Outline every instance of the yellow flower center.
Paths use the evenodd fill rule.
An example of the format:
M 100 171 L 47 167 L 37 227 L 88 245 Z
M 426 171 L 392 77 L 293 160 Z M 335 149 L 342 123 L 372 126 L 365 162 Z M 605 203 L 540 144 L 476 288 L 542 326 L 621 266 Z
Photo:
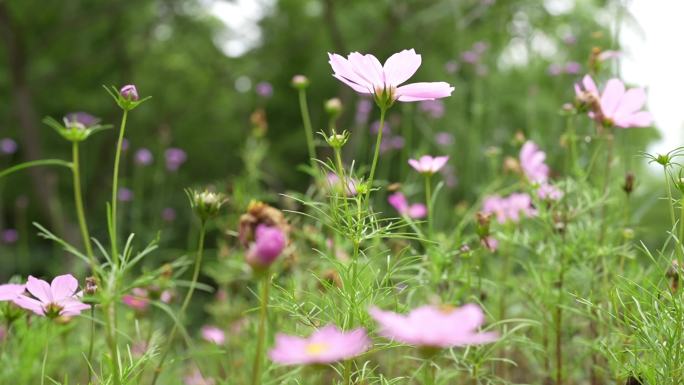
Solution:
M 326 352 L 329 348 L 328 344 L 322 343 L 311 343 L 306 346 L 306 353 L 313 356 L 319 355 L 322 353 Z
M 455 307 L 451 305 L 445 304 L 438 306 L 439 311 L 445 314 L 449 314 L 453 312 L 455 309 Z

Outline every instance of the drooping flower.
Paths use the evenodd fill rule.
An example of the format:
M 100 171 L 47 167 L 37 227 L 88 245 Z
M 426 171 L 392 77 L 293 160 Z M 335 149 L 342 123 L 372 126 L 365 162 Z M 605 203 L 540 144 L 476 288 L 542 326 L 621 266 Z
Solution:
M 284 249 L 286 245 L 286 240 L 285 236 L 281 230 L 274 226 L 270 226 L 263 224 L 259 224 L 255 230 L 255 240 L 252 244 L 247 253 L 247 262 L 251 265 L 257 267 L 262 267 L 267 266 L 274 262 Z
M 18 147 L 17 142 L 10 138 L 4 138 L 0 140 L 0 154 L 6 155 L 10 155 L 13 154 L 17 151 Z
M 59 316 L 72 316 L 79 315 L 81 311 L 89 309 L 91 306 L 81 302 L 82 292 L 77 292 L 78 286 L 78 281 L 70 274 L 56 276 L 49 285 L 48 282 L 29 276 L 26 285 L 26 289 L 32 296 L 25 294 L 21 294 L 13 300 L 15 304 L 36 314 L 53 318 Z
M 414 169 L 420 173 L 427 174 L 433 174 L 437 172 L 448 162 L 449 156 L 441 156 L 433 157 L 428 155 L 424 155 L 417 160 L 415 159 L 409 159 L 408 162 Z
M 221 329 L 215 326 L 211 325 L 206 325 L 201 328 L 201 334 L 203 339 L 209 342 L 219 345 L 223 345 L 225 342 L 225 332 Z
M 124 86 L 120 89 L 120 93 L 123 98 L 130 100 L 137 101 L 139 98 L 138 92 L 136 86 L 132 84 L 129 84 Z
M 168 148 L 165 152 L 165 158 L 166 166 L 167 170 L 173 172 L 177 171 L 180 167 L 187 159 L 187 155 L 185 151 L 179 148 Z
M 2 284 L 0 287 L 0 301 L 12 301 L 20 295 L 25 292 L 25 285 L 17 284 Z
M 140 166 L 147 166 L 153 163 L 154 158 L 152 153 L 149 149 L 145 148 L 140 148 L 135 152 L 134 159 L 135 164 L 139 165 Z
M 400 85 L 408 80 L 417 70 L 421 64 L 421 55 L 417 54 L 414 49 L 409 49 L 394 54 L 382 65 L 375 56 L 368 54 L 362 54 L 355 52 L 350 53 L 346 59 L 338 54 L 328 54 L 330 64 L 334 72 L 333 76 L 359 93 L 374 95 L 376 102 L 383 106 L 387 107 L 397 100 L 401 102 L 411 102 L 423 100 L 430 100 L 450 96 L 454 88 L 445 82 L 423 82 Z
M 520 161 L 520 166 L 528 180 L 532 182 L 543 182 L 547 180 L 549 176 L 549 168 L 545 163 L 546 153 L 540 150 L 538 146 L 533 142 L 528 140 L 523 145 L 520 151 L 519 157 Z
M 385 337 L 403 343 L 420 347 L 443 348 L 482 344 L 496 341 L 498 337 L 495 332 L 479 332 L 478 330 L 484 322 L 484 313 L 478 305 L 472 304 L 467 304 L 459 308 L 441 307 L 427 305 L 416 308 L 406 315 L 381 310 L 376 307 L 371 308 L 369 313 L 380 325 L 380 334 Z
M 578 99 L 591 106 L 591 110 L 589 116 L 603 124 L 614 125 L 621 128 L 640 127 L 649 127 L 652 123 L 652 116 L 650 112 L 641 110 L 644 106 L 646 102 L 646 95 L 643 88 L 634 88 L 626 90 L 623 82 L 616 78 L 610 79 L 606 84 L 603 93 L 599 94 L 598 88 L 593 80 L 589 75 L 585 75 L 581 84 L 575 84 L 575 91 Z
M 305 338 L 280 334 L 276 334 L 275 346 L 269 353 L 270 358 L 275 362 L 284 365 L 327 364 L 353 358 L 367 351 L 371 347 L 371 342 L 364 329 L 360 328 L 347 332 L 343 332 L 333 325 L 328 325 L 312 333 L 311 337 Z
M 497 221 L 502 224 L 510 221 L 515 223 L 519 222 L 522 216 L 531 217 L 536 216 L 537 212 L 533 206 L 531 197 L 525 193 L 513 193 L 506 197 L 502 197 L 498 195 L 489 196 L 484 201 L 482 211 L 486 214 L 492 214 L 496 215 Z
M 416 219 L 424 218 L 427 214 L 427 209 L 425 205 L 421 203 L 418 203 L 409 205 L 407 200 L 404 194 L 400 192 L 396 192 L 388 197 L 388 202 L 396 209 L 399 214 L 408 216 L 408 217 Z

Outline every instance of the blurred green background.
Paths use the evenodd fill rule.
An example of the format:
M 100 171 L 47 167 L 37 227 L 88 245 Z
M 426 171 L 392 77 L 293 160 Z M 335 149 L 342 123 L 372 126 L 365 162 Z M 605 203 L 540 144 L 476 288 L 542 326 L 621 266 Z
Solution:
M 198 0 L 140 0 L 134 1 L 72 0 L 56 2 L 33 0 L 0 0 L 0 89 L 6 103 L 0 103 L 0 137 L 16 141 L 16 150 L 7 140 L 0 156 L 0 169 L 24 161 L 42 158 L 70 159 L 70 145 L 40 121 L 46 115 L 59 119 L 68 112 L 85 111 L 118 128 L 120 112 L 101 86 L 135 83 L 141 95 L 154 97 L 130 115 L 122 184 L 134 194 L 122 204 L 125 214 L 124 231 L 134 231 L 149 239 L 162 229 L 162 246 L 170 250 L 186 248 L 192 223 L 183 188 L 211 184 L 231 192 L 253 168 L 248 163 L 251 151 L 264 151 L 264 160 L 259 159 L 258 188 L 271 194 L 306 190 L 310 177 L 297 167 L 308 161 L 295 90 L 289 85 L 293 74 L 305 74 L 312 82 L 307 94 L 316 131 L 328 129 L 323 101 L 339 96 L 345 108 L 337 126 L 352 131 L 352 143 L 346 147 L 345 159 L 367 163 L 377 109 L 332 77 L 326 53 L 369 52 L 383 60 L 400 49 L 415 48 L 424 60 L 415 81 L 447 81 L 456 87 L 453 96 L 436 103 L 395 105 L 389 117 L 390 130 L 378 175 L 389 182 L 404 182 L 408 176 L 406 159 L 426 153 L 451 155 L 451 167 L 443 177 L 448 185 L 438 204 L 453 211 L 461 201 L 471 204 L 486 185 L 501 173 L 504 156 L 517 156 L 516 132 L 537 142 L 546 150 L 555 173 L 563 172 L 563 136 L 567 119 L 560 114 L 563 104 L 574 101 L 573 83 L 589 70 L 592 48 L 620 50 L 613 27 L 627 15 L 617 2 L 578 0 L 569 11 L 557 12 L 542 0 L 280 0 L 245 2 Z M 0 179 L 1 278 L 30 272 L 38 274 L 62 263 L 52 245 L 37 238 L 30 222 L 39 221 L 68 239 L 78 239 L 71 196 L 71 179 L 66 170 L 42 168 Z M 116 129 L 95 135 L 83 145 L 85 203 L 94 238 L 106 239 L 105 210 L 111 181 Z M 639 234 L 647 243 L 658 240 L 659 227 L 648 233 L 649 223 L 660 223 L 660 208 L 654 209 L 656 184 L 648 184 L 639 155 L 657 135 L 653 129 L 619 131 L 619 157 L 624 170 L 637 172 L 638 186 L 634 197 Z M 254 6 L 260 10 L 257 30 L 228 27 L 215 11 L 221 9 L 224 20 L 237 20 Z M 183 149 L 188 159 L 175 171 L 168 171 L 164 153 L 170 148 Z M 140 148 L 149 148 L 155 160 L 148 166 L 136 165 L 135 157 Z M 244 149 L 249 138 L 262 135 L 270 146 Z M 617 61 L 602 62 L 602 79 L 617 72 Z M 266 123 L 256 135 L 253 112 L 264 111 Z M 578 133 L 591 136 L 590 122 L 578 119 Z M 320 145 L 318 155 L 325 157 L 325 149 Z

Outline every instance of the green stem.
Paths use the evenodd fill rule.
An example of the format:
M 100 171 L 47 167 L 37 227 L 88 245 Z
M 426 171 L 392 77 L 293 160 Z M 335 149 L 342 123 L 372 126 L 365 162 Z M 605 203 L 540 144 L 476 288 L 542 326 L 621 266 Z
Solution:
M 88 352 L 87 360 L 88 366 L 87 371 L 88 369 L 88 379 L 87 384 L 91 384 L 92 375 L 92 371 L 91 369 L 93 365 L 92 360 L 94 344 L 95 334 L 95 308 L 94 304 L 91 304 L 90 312 L 91 320 L 90 338 Z
M 379 127 L 375 146 L 374 155 L 371 167 L 368 186 L 368 191 L 367 195 L 369 195 L 370 191 L 372 188 L 374 180 L 375 172 L 379 156 L 379 152 L 381 145 L 382 137 L 383 133 L 386 108 L 381 107 L 380 112 L 380 116 Z
M 683 196 L 680 200 L 680 213 L 679 224 L 680 228 L 679 241 L 679 247 L 680 253 L 684 254 L 684 198 Z M 680 262 L 682 262 L 681 259 Z
M 68 168 L 72 167 L 71 163 L 66 161 L 55 159 L 47 159 L 43 160 L 38 160 L 26 162 L 5 169 L 0 172 L 0 179 L 15 172 L 25 169 L 33 167 L 54 165 L 55 166 L 60 166 Z
M 562 309 L 563 293 L 565 266 L 565 251 L 563 250 L 560 255 L 559 265 L 558 286 L 558 297 L 556 307 L 555 327 L 556 331 L 556 349 L 555 353 L 556 357 L 556 385 L 562 385 L 563 348 L 562 332 L 563 328 L 563 320 Z
M 435 383 L 435 368 L 432 361 L 430 360 L 425 363 L 424 372 L 424 384 L 427 385 L 434 385 Z
M 105 325 L 106 337 L 109 347 L 111 356 L 112 370 L 113 374 L 112 377 L 113 385 L 121 385 L 119 362 L 119 356 L 116 329 L 116 304 L 112 302 L 106 306 L 105 310 L 107 318 Z
M 110 217 L 111 222 L 110 229 L 110 233 L 112 257 L 115 264 L 118 265 L 119 259 L 117 240 L 118 229 L 117 226 L 117 203 L 119 168 L 123 142 L 127 119 L 128 110 L 124 109 L 120 129 L 116 150 L 112 184 L 111 210 Z
M 426 201 L 427 213 L 428 231 L 428 235 L 432 237 L 433 229 L 433 210 L 432 206 L 431 183 L 431 174 L 427 173 L 425 175 L 425 189 Z
M 251 385 L 257 385 L 261 384 L 261 371 L 262 359 L 265 342 L 267 312 L 269 296 L 270 280 L 270 273 L 267 271 L 263 272 L 261 294 L 261 305 L 260 310 L 258 330 L 257 345 L 254 359 Z
M 305 89 L 299 89 L 299 104 L 306 135 L 308 152 L 310 164 L 312 168 L 312 173 L 316 168 L 315 157 L 316 159 L 315 146 L 313 132 L 308 106 Z
M 344 385 L 349 385 L 351 384 L 352 360 L 346 360 L 344 364 Z
M 91 267 L 91 274 L 95 275 L 96 271 L 96 264 L 93 252 L 88 228 L 85 216 L 84 211 L 81 187 L 80 174 L 79 147 L 78 142 L 73 142 L 72 147 L 72 171 L 73 179 L 74 197 L 80 230 L 87 255 L 89 259 Z
M 45 342 L 44 355 L 41 368 L 41 378 L 40 385 L 44 385 L 44 383 L 46 375 L 45 375 L 49 350 L 50 333 L 49 332 L 50 328 L 48 323 L 48 326 L 46 327 L 47 333 L 46 331 Z
M 186 312 L 196 287 L 200 272 L 203 255 L 205 235 L 206 231 L 206 221 L 201 221 L 200 233 L 198 243 L 198 247 L 195 260 L 192 279 L 190 285 L 180 309 L 177 322 L 169 335 L 165 349 L 155 370 L 151 384 L 155 384 L 163 368 L 164 362 L 170 351 L 175 337 L 178 331 L 179 325 L 183 322 Z

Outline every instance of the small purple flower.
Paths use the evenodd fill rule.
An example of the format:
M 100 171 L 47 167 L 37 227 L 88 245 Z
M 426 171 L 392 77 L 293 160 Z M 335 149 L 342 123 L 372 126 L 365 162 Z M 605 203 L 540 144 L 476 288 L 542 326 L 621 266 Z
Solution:
M 370 126 L 370 130 L 372 134 L 378 134 L 379 132 L 380 123 L 379 120 L 378 121 L 374 121 Z M 391 132 L 391 127 L 392 129 L 390 122 L 386 120 L 384 124 L 383 131 L 384 134 L 387 134 Z
M 151 151 L 149 149 L 145 148 L 140 148 L 135 152 L 134 159 L 135 164 L 142 166 L 146 166 L 150 165 L 153 161 L 153 155 Z
M 78 123 L 86 127 L 96 126 L 100 121 L 100 119 L 86 112 L 78 111 L 80 112 L 76 112 L 68 113 L 64 118 L 65 122 Z
M 422 101 L 419 103 L 419 107 L 422 112 L 424 112 L 432 118 L 437 119 L 441 118 L 444 114 L 445 109 L 444 104 L 440 99 Z
M 168 171 L 177 171 L 182 164 L 187 160 L 187 155 L 185 151 L 181 149 L 177 148 L 168 148 L 165 152 L 166 167 Z
M 13 154 L 17 151 L 18 147 L 17 142 L 10 138 L 4 138 L 0 140 L 0 154 L 6 155 L 10 155 Z
M 445 146 L 451 146 L 454 142 L 454 137 L 451 133 L 447 132 L 438 132 L 435 136 L 435 140 L 438 145 Z
M 273 94 L 273 88 L 272 86 L 269 82 L 263 81 L 261 82 L 260 82 L 255 86 L 255 90 L 258 96 L 259 96 L 266 99 L 270 98 Z
M 120 187 L 118 190 L 117 196 L 119 201 L 124 202 L 129 202 L 133 200 L 133 192 L 129 189 L 124 187 Z
M 167 207 L 162 210 L 162 215 L 161 213 L 162 219 L 166 222 L 174 222 L 177 216 L 175 209 L 174 209 L 170 207 Z
M 366 124 L 369 118 L 373 105 L 369 99 L 365 98 L 361 98 L 357 103 L 356 107 L 355 122 L 357 125 L 361 125 Z
M 461 55 L 461 60 L 466 63 L 473 64 L 477 62 L 479 60 L 480 56 L 478 53 L 470 50 L 466 51 L 464 51 Z
M 549 75 L 553 76 L 557 76 L 561 74 L 563 70 L 562 66 L 558 64 L 554 63 L 553 63 L 551 64 L 550 64 L 547 71 Z
M 451 60 L 447 62 L 446 62 L 444 67 L 446 72 L 449 74 L 453 74 L 457 72 L 459 69 L 459 65 L 455 60 Z
M 483 41 L 478 41 L 473 44 L 472 50 L 476 53 L 481 55 L 482 54 L 489 48 L 489 44 Z
M 132 84 L 131 84 L 123 86 L 120 90 L 120 93 L 123 98 L 130 100 L 137 101 L 139 98 L 138 92 L 136 86 Z
M 405 144 L 405 141 L 403 137 L 389 134 L 383 138 L 381 144 L 380 149 L 381 153 L 385 153 L 392 150 L 399 150 L 403 148 Z
M 0 239 L 2 240 L 2 243 L 9 245 L 15 244 L 18 240 L 19 238 L 19 234 L 17 230 L 15 229 L 6 229 L 2 231 Z
M 565 68 L 564 70 L 566 74 L 577 74 L 581 72 L 582 68 L 581 64 L 577 62 L 573 61 L 566 63 Z

